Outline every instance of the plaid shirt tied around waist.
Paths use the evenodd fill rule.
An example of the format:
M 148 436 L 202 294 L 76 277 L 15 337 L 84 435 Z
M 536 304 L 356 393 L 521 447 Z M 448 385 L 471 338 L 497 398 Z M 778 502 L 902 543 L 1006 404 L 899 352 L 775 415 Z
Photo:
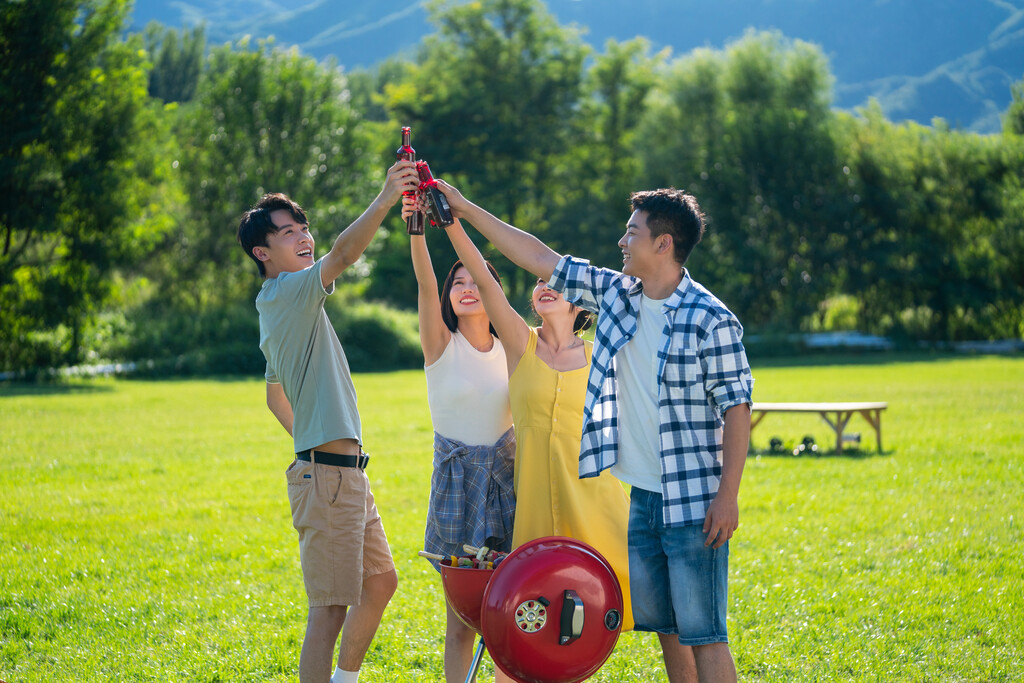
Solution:
M 515 448 L 514 430 L 510 428 L 495 444 L 488 446 L 470 446 L 434 433 L 434 469 L 427 520 L 427 524 L 444 543 L 457 545 L 468 544 L 481 547 L 490 538 L 501 540 L 507 538 L 511 543 L 515 508 L 515 497 L 513 483 Z
M 725 411 L 736 405 L 751 402 L 753 380 L 741 340 L 743 327 L 729 309 L 700 284 L 692 280 L 685 268 L 679 285 L 662 307 L 665 323 L 658 352 L 658 398 L 661 475 L 664 521 L 666 527 L 703 523 L 707 509 L 717 493 L 722 471 L 722 437 Z M 585 260 L 563 255 L 548 284 L 569 301 L 598 314 L 598 319 L 585 407 L 579 467 L 580 478 L 595 476 L 615 463 L 618 456 L 618 414 L 615 354 L 636 334 L 642 289 L 640 280 L 617 271 L 593 267 Z

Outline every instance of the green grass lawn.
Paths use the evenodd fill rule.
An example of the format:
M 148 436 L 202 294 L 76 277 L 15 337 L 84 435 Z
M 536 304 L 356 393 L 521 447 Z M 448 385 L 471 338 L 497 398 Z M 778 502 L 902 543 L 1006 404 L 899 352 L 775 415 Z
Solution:
M 293 681 L 307 611 L 283 477 L 291 442 L 266 409 L 262 381 L 246 381 L 88 381 L 58 387 L 0 387 L 0 678 L 10 683 L 48 681 Z M 751 455 L 740 491 L 741 525 L 731 546 L 729 634 L 742 681 L 1018 681 L 1024 678 L 1024 358 L 915 358 L 895 356 L 842 365 L 755 365 L 755 401 L 884 400 L 890 403 L 883 417 L 886 454 L 875 455 L 872 429 L 855 417 L 848 429 L 863 433 L 862 450 L 842 456 L 803 457 Z M 363 667 L 364 681 L 434 681 L 442 679 L 443 600 L 437 575 L 419 558 L 431 465 L 431 432 L 422 371 L 356 376 L 371 478 L 399 570 L 401 584 Z M 666 680 L 651 635 L 628 633 L 594 681 Z M 754 432 L 754 447 L 762 453 L 773 434 L 791 443 L 810 433 L 824 449 L 832 447 L 831 431 L 816 417 L 769 415 Z M 479 680 L 492 679 L 489 662 Z

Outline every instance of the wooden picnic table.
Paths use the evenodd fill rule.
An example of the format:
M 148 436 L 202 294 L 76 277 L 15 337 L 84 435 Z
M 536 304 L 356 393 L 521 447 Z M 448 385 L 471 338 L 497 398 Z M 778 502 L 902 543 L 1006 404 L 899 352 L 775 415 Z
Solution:
M 836 452 L 841 453 L 843 449 L 843 433 L 851 417 L 859 413 L 876 431 L 878 453 L 882 453 L 881 412 L 887 408 L 887 402 L 823 402 L 793 403 L 767 403 L 757 402 L 752 405 L 751 432 L 769 412 L 816 413 L 832 428 L 836 435 Z

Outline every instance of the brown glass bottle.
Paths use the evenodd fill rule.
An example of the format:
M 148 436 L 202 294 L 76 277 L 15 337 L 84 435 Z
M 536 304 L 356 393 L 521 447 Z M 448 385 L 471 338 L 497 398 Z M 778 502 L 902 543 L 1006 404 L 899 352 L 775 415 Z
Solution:
M 398 160 L 416 161 L 415 151 L 411 145 L 411 127 L 406 126 L 401 128 L 402 136 L 402 143 L 396 152 L 396 156 Z M 424 234 L 425 224 L 425 218 L 422 212 L 417 211 L 407 218 L 407 233 L 411 235 L 420 235 Z M 404 196 L 415 196 L 417 192 L 411 191 L 403 193 Z
M 433 177 L 427 162 L 422 160 L 415 162 L 420 181 L 420 192 L 427 205 L 426 216 L 431 226 L 439 228 L 445 228 L 453 224 L 454 220 L 446 197 L 437 186 L 437 182 Z

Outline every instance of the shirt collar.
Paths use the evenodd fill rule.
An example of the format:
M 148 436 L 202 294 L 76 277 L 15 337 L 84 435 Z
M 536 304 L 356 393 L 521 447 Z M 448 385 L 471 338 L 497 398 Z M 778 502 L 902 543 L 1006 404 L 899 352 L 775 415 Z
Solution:
M 664 305 L 671 309 L 678 309 L 682 304 L 687 293 L 692 286 L 692 280 L 687 270 L 684 266 L 682 270 L 683 276 L 678 286 L 668 298 Z M 643 284 L 641 280 L 637 279 L 635 283 L 629 288 L 628 293 L 629 297 L 639 296 L 643 291 Z

